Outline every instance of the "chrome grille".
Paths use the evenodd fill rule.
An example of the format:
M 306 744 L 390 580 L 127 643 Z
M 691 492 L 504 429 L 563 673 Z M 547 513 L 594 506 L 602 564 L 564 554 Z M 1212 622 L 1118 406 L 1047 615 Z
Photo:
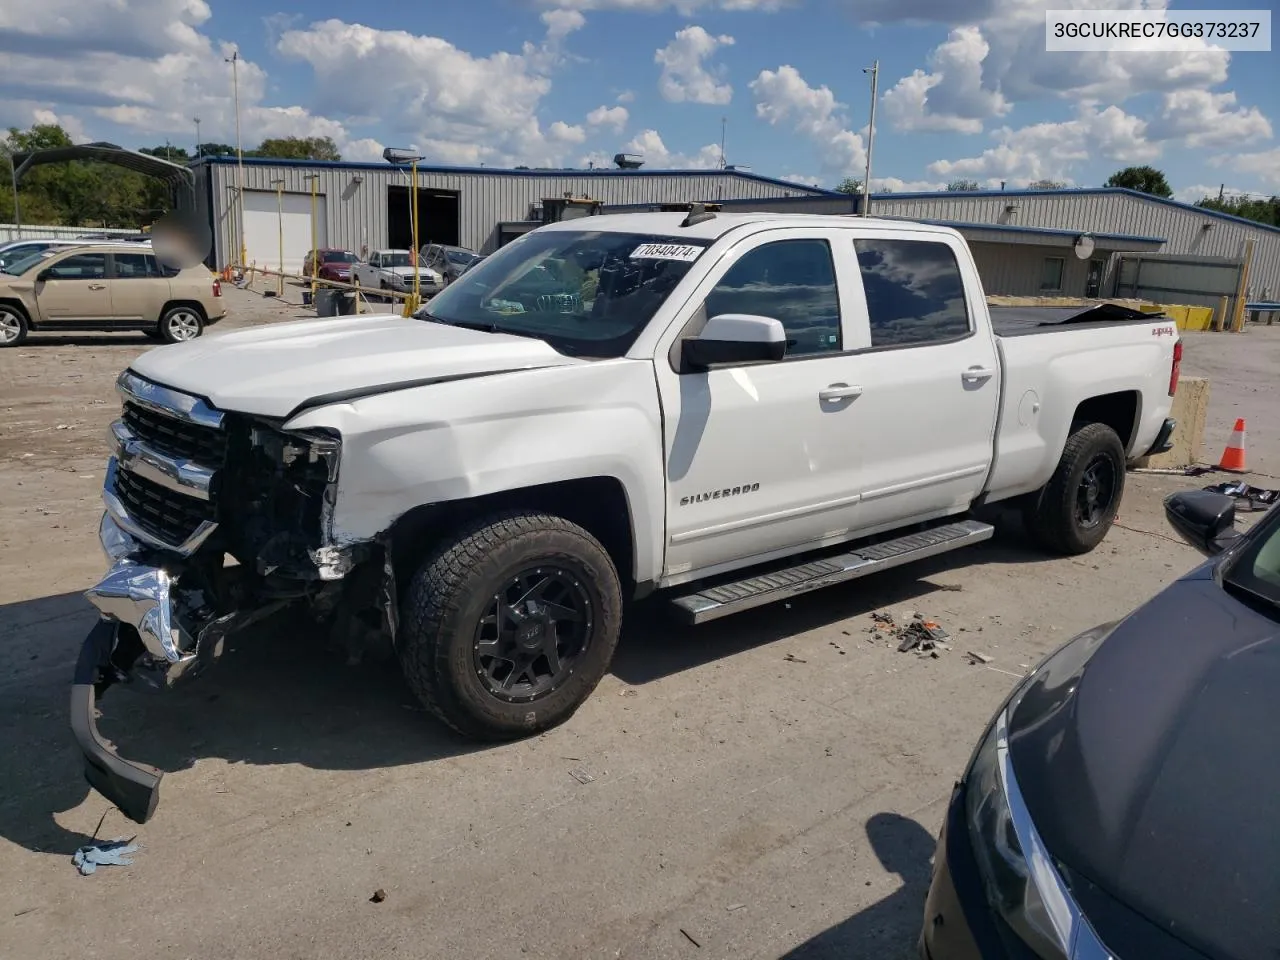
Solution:
M 153 537 L 168 544 L 182 544 L 194 535 L 202 523 L 215 521 L 215 507 L 211 501 L 204 501 L 173 491 L 126 470 L 116 470 L 115 475 L 115 493 L 128 512 L 132 521 Z
M 169 416 L 127 400 L 124 405 L 123 420 L 132 433 L 152 447 L 167 455 L 193 461 L 209 467 L 218 467 L 223 463 L 226 452 L 227 435 L 223 430 L 196 424 Z

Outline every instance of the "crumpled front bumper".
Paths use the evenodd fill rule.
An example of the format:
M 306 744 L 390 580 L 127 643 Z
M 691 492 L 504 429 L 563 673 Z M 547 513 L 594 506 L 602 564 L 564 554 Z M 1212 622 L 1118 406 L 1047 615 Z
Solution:
M 120 757 L 96 728 L 96 700 L 116 682 L 162 691 L 192 677 L 220 657 L 228 634 L 280 608 L 278 604 L 217 615 L 199 589 L 187 589 L 182 583 L 185 561 L 152 551 L 129 534 L 107 512 L 100 525 L 100 541 L 112 565 L 104 577 L 84 594 L 102 616 L 84 640 L 76 668 L 71 697 L 71 721 L 73 733 L 85 759 L 85 777 L 91 785 L 135 822 L 144 823 L 155 810 L 162 773 L 158 769 Z

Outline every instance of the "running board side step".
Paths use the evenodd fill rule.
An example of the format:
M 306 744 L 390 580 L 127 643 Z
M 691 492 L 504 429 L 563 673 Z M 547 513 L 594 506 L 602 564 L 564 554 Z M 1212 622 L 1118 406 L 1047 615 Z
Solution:
M 699 624 L 735 613 L 944 553 L 990 539 L 995 533 L 994 526 L 974 520 L 964 520 L 862 547 L 842 554 L 816 560 L 737 581 L 704 587 L 699 592 L 672 599 L 671 604 L 688 624 Z

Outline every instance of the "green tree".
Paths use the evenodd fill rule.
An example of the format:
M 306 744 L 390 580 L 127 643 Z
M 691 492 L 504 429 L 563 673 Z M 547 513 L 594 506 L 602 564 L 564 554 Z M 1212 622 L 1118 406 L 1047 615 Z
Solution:
M 291 136 L 289 137 L 264 139 L 257 149 L 253 151 L 253 156 L 301 160 L 340 161 L 341 156 L 331 137 L 309 137 L 303 138 Z
M 185 163 L 192 158 L 185 147 L 170 145 L 161 145 L 152 147 L 139 147 L 138 152 L 176 163 Z
M 211 157 L 236 156 L 236 148 L 232 145 L 214 142 L 200 143 L 197 148 L 199 157 Z
M 1127 167 L 1111 175 L 1105 183 L 1106 187 L 1115 187 L 1126 188 L 1165 198 L 1172 197 L 1173 193 L 1163 172 L 1148 165 Z
M 1200 207 L 1240 217 L 1273 226 L 1280 226 L 1280 197 L 1275 196 L 1265 199 L 1257 199 L 1246 196 L 1234 196 L 1228 195 L 1221 198 L 1215 197 L 1205 197 L 1196 204 Z
M 978 181 L 971 179 L 956 179 L 947 184 L 946 189 L 949 192 L 965 192 L 978 191 L 980 188 Z
M 1040 179 L 1028 184 L 1028 189 L 1033 190 L 1053 190 L 1062 189 L 1067 186 L 1066 182 L 1049 179 Z
M 859 178 L 846 177 L 833 189 L 837 192 L 853 195 L 861 195 L 863 187 L 863 180 Z

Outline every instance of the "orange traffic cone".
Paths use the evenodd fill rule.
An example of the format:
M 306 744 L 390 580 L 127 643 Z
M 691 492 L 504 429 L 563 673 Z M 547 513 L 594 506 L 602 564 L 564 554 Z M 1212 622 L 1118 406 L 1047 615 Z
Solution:
M 1246 426 L 1244 418 L 1238 418 L 1236 422 L 1232 433 L 1218 466 L 1220 470 L 1242 473 L 1247 472 L 1245 443 L 1246 439 Z

